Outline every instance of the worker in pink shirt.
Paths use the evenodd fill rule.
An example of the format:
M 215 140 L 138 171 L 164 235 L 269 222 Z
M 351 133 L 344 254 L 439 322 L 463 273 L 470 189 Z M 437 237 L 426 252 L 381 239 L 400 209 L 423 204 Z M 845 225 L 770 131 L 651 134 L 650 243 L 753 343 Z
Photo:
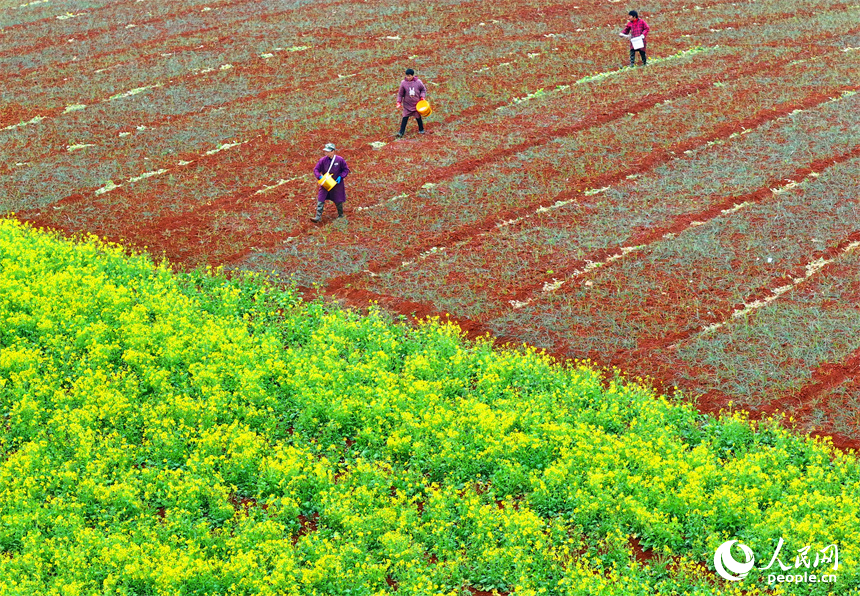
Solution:
M 620 34 L 623 37 L 629 38 L 631 43 L 630 50 L 630 67 L 634 67 L 636 51 L 640 54 L 643 67 L 646 66 L 647 60 L 645 46 L 645 41 L 650 30 L 646 22 L 639 18 L 637 11 L 631 10 L 628 14 L 628 23 Z M 641 47 L 636 47 L 639 45 L 634 41 L 641 36 Z
M 416 118 L 420 135 L 424 133 L 424 129 L 422 117 L 416 109 L 417 103 L 426 98 L 426 88 L 422 81 L 415 76 L 414 70 L 410 68 L 405 71 L 405 76 L 398 91 L 397 100 L 397 108 L 402 108 L 402 117 L 400 129 L 396 137 L 401 138 L 404 136 L 408 119 L 411 116 Z

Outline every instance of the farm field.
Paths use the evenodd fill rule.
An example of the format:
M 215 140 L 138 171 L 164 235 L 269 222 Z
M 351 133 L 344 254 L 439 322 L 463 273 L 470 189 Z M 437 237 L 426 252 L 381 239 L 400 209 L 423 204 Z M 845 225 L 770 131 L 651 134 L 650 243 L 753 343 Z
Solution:
M 392 314 L 441 316 L 475 338 L 488 333 L 500 343 L 542 349 L 558 360 L 582 361 L 644 379 L 661 394 L 682 393 L 703 416 L 729 409 L 754 421 L 784 412 L 784 426 L 831 441 L 843 450 L 860 448 L 860 70 L 860 7 L 855 0 L 652 1 L 628 8 L 615 0 L 465 2 L 449 0 L 404 3 L 391 0 L 274 1 L 0 0 L 0 216 L 67 235 L 90 234 L 169 261 L 179 270 L 218 265 L 235 276 L 265 272 L 311 296 L 363 309 L 374 303 Z M 330 203 L 320 226 L 310 223 L 317 188 L 311 170 L 329 141 L 348 162 L 346 220 L 336 220 Z M 416 68 L 434 108 L 422 137 L 411 120 L 404 139 L 396 140 L 395 92 L 405 67 Z M 632 7 L 651 25 L 647 67 L 627 68 L 627 43 L 616 36 Z M 580 552 L 588 540 L 602 542 L 607 553 L 648 525 L 632 508 L 617 540 L 605 525 L 569 549 Z M 517 593 L 496 571 L 465 577 L 469 562 L 438 583 Z M 688 527 L 641 543 L 702 560 L 707 543 L 681 544 L 693 531 Z M 500 501 L 531 495 L 537 517 L 559 513 L 536 485 L 516 485 L 497 493 Z M 392 432 L 386 463 L 396 462 L 399 434 Z M 484 508 L 481 470 L 473 497 Z M 346 431 L 336 441 L 358 440 Z
M 822 375 L 829 390 L 850 392 L 859 348 L 854 305 L 836 290 L 827 309 L 804 300 L 792 331 L 774 327 L 783 303 L 849 266 L 858 232 L 858 78 L 860 11 L 851 3 L 823 2 L 796 7 L 784 2 L 653 4 L 644 11 L 654 28 L 650 67 L 624 70 L 624 43 L 613 36 L 620 17 L 610 3 L 497 3 L 476 13 L 474 4 L 333 3 L 323 30 L 316 26 L 313 4 L 237 2 L 140 6 L 129 2 L 82 5 L 60 13 L 49 3 L 9 6 L 5 13 L 4 60 L 3 169 L 0 187 L 6 209 L 22 220 L 70 232 L 87 231 L 166 255 L 176 262 L 276 272 L 358 305 L 374 297 L 396 310 L 447 313 L 464 325 L 572 357 L 585 357 L 703 395 L 702 409 L 716 410 L 730 401 L 751 411 L 798 410 L 801 427 L 856 446 L 857 416 L 817 398 Z M 314 186 L 308 171 L 327 140 L 335 140 L 350 164 L 348 223 L 309 224 Z M 426 81 L 437 112 L 428 119 L 428 136 L 391 142 L 398 115 L 392 110 L 393 91 L 407 62 Z M 762 334 L 761 344 L 741 341 L 740 325 Z
M 775 419 L 756 424 L 741 413 L 701 414 L 690 401 L 671 399 L 580 362 L 562 366 L 533 350 L 500 350 L 487 341 L 470 341 L 450 322 L 397 323 L 373 308 L 365 317 L 318 300 L 308 302 L 259 276 L 195 271 L 185 274 L 92 237 L 74 244 L 9 220 L 0 220 L 0 533 L 0 594 L 422 595 L 537 594 L 620 596 L 662 594 L 856 594 L 858 586 L 858 460 L 825 441 L 791 433 Z M 791 591 L 762 563 L 739 587 L 713 574 L 714 549 L 735 535 L 760 554 L 781 548 L 780 567 L 832 577 Z

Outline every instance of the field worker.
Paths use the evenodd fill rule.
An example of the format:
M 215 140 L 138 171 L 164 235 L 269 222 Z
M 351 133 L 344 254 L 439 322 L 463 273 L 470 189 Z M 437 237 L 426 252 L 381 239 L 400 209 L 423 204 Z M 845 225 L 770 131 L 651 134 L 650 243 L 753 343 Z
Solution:
M 405 77 L 400 86 L 397 98 L 397 108 L 402 108 L 402 118 L 399 132 L 395 138 L 401 138 L 404 136 L 408 119 L 411 115 L 416 118 L 419 130 L 419 134 L 424 134 L 424 130 L 422 117 L 416 110 L 417 103 L 426 98 L 426 88 L 422 81 L 415 77 L 414 70 L 410 68 L 405 71 Z
M 639 18 L 636 10 L 631 10 L 628 14 L 628 23 L 620 34 L 623 37 L 631 39 L 630 54 L 630 67 L 634 67 L 636 51 L 640 53 L 642 66 L 646 66 L 647 61 L 645 47 L 645 41 L 650 29 L 646 22 Z M 635 48 L 633 38 L 642 37 L 642 43 L 641 48 Z
M 314 168 L 314 175 L 318 181 L 327 173 L 335 179 L 337 184 L 330 190 L 326 190 L 323 186 L 319 187 L 315 217 L 310 218 L 312 222 L 317 223 L 321 221 L 325 200 L 331 200 L 335 205 L 338 212 L 338 218 L 344 218 L 343 205 L 346 199 L 345 184 L 344 179 L 350 172 L 343 157 L 335 155 L 335 143 L 327 143 L 323 149 L 325 156 L 320 159 Z

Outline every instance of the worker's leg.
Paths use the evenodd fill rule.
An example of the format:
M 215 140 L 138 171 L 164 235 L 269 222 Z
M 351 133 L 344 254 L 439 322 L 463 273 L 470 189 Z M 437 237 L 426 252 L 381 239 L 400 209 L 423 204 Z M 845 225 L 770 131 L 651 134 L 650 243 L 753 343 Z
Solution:
M 320 223 L 324 207 L 324 201 L 317 201 L 316 212 L 316 216 L 311 218 L 311 221 L 315 223 Z

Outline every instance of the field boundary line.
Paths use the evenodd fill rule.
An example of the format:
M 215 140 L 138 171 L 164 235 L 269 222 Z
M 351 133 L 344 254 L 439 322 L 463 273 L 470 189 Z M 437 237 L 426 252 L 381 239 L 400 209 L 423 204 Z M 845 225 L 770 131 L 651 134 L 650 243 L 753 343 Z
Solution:
M 550 348 L 542 348 L 515 336 L 498 334 L 481 322 L 439 310 L 432 303 L 412 301 L 396 296 L 354 287 L 344 287 L 333 291 L 323 288 L 298 287 L 305 301 L 326 297 L 348 308 L 365 309 L 376 303 L 388 312 L 409 317 L 413 324 L 431 317 L 457 325 L 468 339 L 491 339 L 495 346 L 516 349 L 530 347 L 552 358 L 562 365 L 582 360 L 584 356 L 571 356 L 569 345 L 560 339 L 555 332 L 545 330 L 553 344 Z M 693 402 L 698 412 L 717 416 L 721 411 L 742 409 L 748 413 L 751 420 L 758 420 L 765 416 L 779 411 L 778 407 L 749 410 L 740 405 L 727 394 L 714 390 L 696 395 L 694 391 L 680 389 L 696 397 Z M 622 360 L 617 357 L 610 360 L 589 360 L 595 366 L 610 373 L 619 370 L 661 393 L 669 395 L 679 390 L 672 380 L 664 376 L 632 367 L 629 360 Z M 829 437 L 841 450 L 854 449 L 860 451 L 860 440 L 848 437 L 836 432 L 812 432 L 814 436 Z M 822 387 L 814 386 L 819 391 L 833 386 L 844 380 L 834 373 L 822 377 Z M 846 373 L 845 378 L 855 369 L 860 370 L 860 349 L 846 361 L 846 366 L 851 366 L 853 370 Z M 784 398 L 781 402 L 788 402 L 791 398 Z

